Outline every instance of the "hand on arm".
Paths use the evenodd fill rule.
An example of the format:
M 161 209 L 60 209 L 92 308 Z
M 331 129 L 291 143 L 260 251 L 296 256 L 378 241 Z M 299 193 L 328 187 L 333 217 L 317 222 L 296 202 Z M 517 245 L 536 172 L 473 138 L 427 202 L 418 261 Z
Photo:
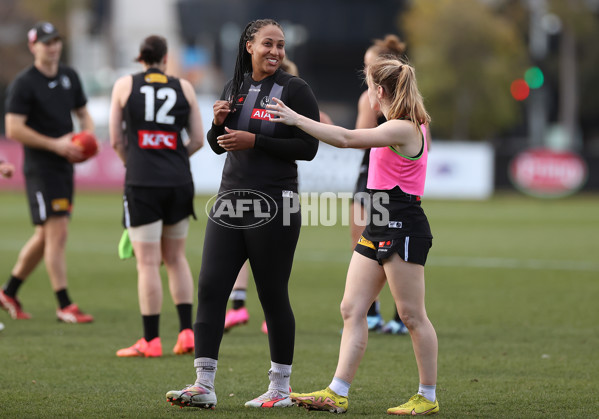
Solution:
M 7 113 L 5 119 L 6 133 L 7 137 L 19 142 L 28 147 L 41 149 L 49 151 L 59 155 L 65 158 L 72 163 L 84 160 L 83 154 L 79 147 L 70 141 L 74 133 L 69 133 L 57 138 L 54 138 L 43 135 L 26 125 L 26 116 L 12 113 Z
M 247 149 L 254 147 L 256 135 L 247 131 L 235 130 L 225 127 L 225 134 L 218 136 L 217 139 L 218 145 L 222 148 L 227 151 L 235 151 Z

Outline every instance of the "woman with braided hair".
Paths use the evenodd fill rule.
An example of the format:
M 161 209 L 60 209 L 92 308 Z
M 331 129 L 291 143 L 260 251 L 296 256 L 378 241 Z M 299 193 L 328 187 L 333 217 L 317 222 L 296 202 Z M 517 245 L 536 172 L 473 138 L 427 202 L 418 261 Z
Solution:
M 227 153 L 219 192 L 210 212 L 205 234 L 202 262 L 198 284 L 198 311 L 194 326 L 196 382 L 180 391 L 169 391 L 166 395 L 167 401 L 180 406 L 213 408 L 217 402 L 214 385 L 219 349 L 223 334 L 227 301 L 242 265 L 248 259 L 267 324 L 271 361 L 269 390 L 244 405 L 248 407 L 287 407 L 291 405 L 289 380 L 294 352 L 295 322 L 288 295 L 288 284 L 301 224 L 301 212 L 283 213 L 297 194 L 297 160 L 312 160 L 317 152 L 318 140 L 297 128 L 271 122 L 265 107 L 275 98 L 279 98 L 309 119 L 319 120 L 319 109 L 312 90 L 304 81 L 281 70 L 280 66 L 285 56 L 285 37 L 280 24 L 270 18 L 249 22 L 241 35 L 234 77 L 226 84 L 220 99 L 213 105 L 214 119 L 206 138 L 216 154 Z

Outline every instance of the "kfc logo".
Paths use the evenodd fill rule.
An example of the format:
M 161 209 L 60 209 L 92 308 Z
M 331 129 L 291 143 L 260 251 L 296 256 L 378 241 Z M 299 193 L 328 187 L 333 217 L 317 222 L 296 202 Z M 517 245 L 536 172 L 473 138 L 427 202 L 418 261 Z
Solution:
M 143 149 L 170 149 L 175 150 L 177 147 L 177 134 L 173 132 L 155 131 L 138 131 L 138 139 L 139 147 Z

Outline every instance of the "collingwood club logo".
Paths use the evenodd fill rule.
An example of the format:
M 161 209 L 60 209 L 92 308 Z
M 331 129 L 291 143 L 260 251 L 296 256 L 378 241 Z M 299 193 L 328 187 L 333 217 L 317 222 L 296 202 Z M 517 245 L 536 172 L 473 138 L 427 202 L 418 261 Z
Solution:
M 265 107 L 270 104 L 270 98 L 268 96 L 264 96 L 261 100 L 260 102 L 260 106 L 263 108 L 267 108 Z

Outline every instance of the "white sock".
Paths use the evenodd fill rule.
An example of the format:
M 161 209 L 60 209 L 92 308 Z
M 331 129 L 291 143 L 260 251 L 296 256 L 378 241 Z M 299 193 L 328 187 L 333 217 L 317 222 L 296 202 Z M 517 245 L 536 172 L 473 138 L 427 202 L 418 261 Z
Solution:
M 213 391 L 214 387 L 215 376 L 217 368 L 217 360 L 203 357 L 194 359 L 194 366 L 196 369 L 197 378 L 195 384 L 200 386 L 208 390 Z
M 351 384 L 343 380 L 336 377 L 334 377 L 329 387 L 332 391 L 341 396 L 346 397 L 348 396 L 349 389 L 351 385 Z
M 418 393 L 419 394 L 423 396 L 427 399 L 432 402 L 436 402 L 436 385 L 427 385 L 419 384 L 419 388 Z
M 284 364 L 279 364 L 271 361 L 271 368 L 269 371 L 269 380 L 270 378 L 269 390 L 276 390 L 281 393 L 285 394 L 289 394 L 290 390 L 290 377 L 292 366 Z
M 230 295 L 229 300 L 241 300 L 245 301 L 246 299 L 247 291 L 243 289 L 233 289 Z

